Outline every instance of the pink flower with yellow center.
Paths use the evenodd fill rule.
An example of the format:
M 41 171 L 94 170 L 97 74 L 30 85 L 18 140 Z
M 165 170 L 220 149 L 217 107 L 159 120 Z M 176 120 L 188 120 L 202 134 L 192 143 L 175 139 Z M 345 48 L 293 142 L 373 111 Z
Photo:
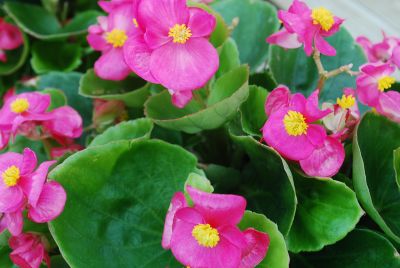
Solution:
M 241 219 L 244 213 L 246 205 L 246 201 L 243 197 L 234 195 L 213 194 L 202 192 L 188 185 L 187 190 L 194 204 L 194 207 L 189 207 L 186 201 L 183 193 L 176 193 L 173 198 L 166 218 L 163 236 L 162 245 L 165 249 L 170 249 L 177 260 L 186 266 L 193 267 L 217 267 L 232 268 L 242 267 L 243 268 L 249 268 L 254 267 L 262 261 L 266 255 L 269 244 L 269 239 L 268 235 L 251 228 L 244 231 L 239 230 L 237 226 Z
M 3 18 L 0 18 L 0 62 L 6 62 L 7 60 L 6 50 L 13 50 L 19 47 L 23 44 L 23 38 L 22 34 L 19 29 L 15 26 L 6 22 L 5 22 Z
M 357 95 L 361 103 L 369 106 L 375 108 L 377 112 L 397 122 L 400 122 L 400 93 L 394 90 L 390 90 L 397 80 L 391 75 L 395 72 L 395 67 L 388 63 L 386 64 L 367 64 L 360 67 L 361 73 L 356 80 L 357 86 Z
M 283 29 L 267 38 L 268 43 L 277 45 L 286 48 L 300 48 L 303 44 L 305 52 L 309 57 L 312 53 L 314 48 L 324 55 L 331 56 L 336 56 L 336 51 L 324 38 L 331 36 L 337 32 L 343 22 L 343 20 L 335 16 L 328 10 L 322 7 L 311 9 L 303 2 L 298 0 L 294 0 L 288 11 L 279 10 L 278 17 L 283 24 Z
M 124 49 L 126 62 L 133 71 L 147 81 L 160 84 L 167 88 L 172 95 L 172 102 L 179 107 L 184 107 L 191 99 L 193 90 L 201 88 L 208 82 L 218 69 L 219 63 L 218 53 L 208 40 L 216 25 L 216 20 L 214 16 L 201 9 L 193 7 L 186 7 L 186 0 L 164 0 L 160 1 L 146 0 L 137 0 L 137 16 L 134 20 L 138 30 L 130 35 Z

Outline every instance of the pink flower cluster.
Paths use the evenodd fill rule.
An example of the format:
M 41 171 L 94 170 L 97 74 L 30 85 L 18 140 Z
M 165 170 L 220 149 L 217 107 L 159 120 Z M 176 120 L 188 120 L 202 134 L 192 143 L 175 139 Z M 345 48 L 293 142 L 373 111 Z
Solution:
M 323 177 L 331 177 L 337 173 L 343 163 L 345 156 L 345 152 L 341 140 L 346 133 L 349 133 L 354 125 L 350 121 L 359 120 L 359 115 L 354 94 L 348 88 L 342 98 L 337 100 L 337 103 L 334 108 L 336 115 L 340 114 L 340 123 L 331 122 L 331 135 L 327 135 L 325 128 L 317 122 L 334 112 L 330 109 L 320 110 L 318 102 L 318 95 L 319 91 L 317 89 L 307 100 L 301 93 L 291 94 L 289 89 L 284 86 L 279 86 L 270 93 L 265 104 L 265 112 L 269 117 L 262 130 L 264 139 L 268 145 L 272 147 L 276 150 L 284 157 L 290 160 L 298 161 L 301 167 L 306 174 L 310 176 Z M 349 116 L 354 114 L 355 118 Z
M 195 206 L 189 206 L 183 193 L 179 192 L 174 195 L 166 217 L 162 242 L 163 248 L 171 250 L 176 259 L 184 265 L 195 268 L 200 267 L 251 268 L 256 266 L 265 258 L 269 245 L 269 238 L 267 234 L 258 231 L 252 228 L 247 229 L 242 232 L 237 226 L 243 216 L 246 205 L 246 201 L 243 197 L 234 195 L 212 194 L 200 191 L 190 186 L 187 186 L 187 191 Z
M 69 147 L 73 145 L 73 139 L 81 136 L 82 132 L 82 118 L 74 109 L 68 106 L 59 107 L 49 112 L 48 109 L 50 105 L 51 99 L 50 95 L 37 92 L 33 92 L 17 94 L 12 89 L 4 98 L 4 104 L 0 111 L 0 149 L 5 148 L 8 144 L 11 137 L 20 134 L 32 139 L 42 139 L 50 137 L 54 139 L 63 146 Z M 41 131 L 38 130 L 37 126 L 41 126 Z
M 108 17 L 98 17 L 98 24 L 90 27 L 87 39 L 89 43 L 94 49 L 103 53 L 95 65 L 95 72 L 101 78 L 111 80 L 121 80 L 128 76 L 132 71 L 149 82 L 163 85 L 171 93 L 173 103 L 178 107 L 184 107 L 192 98 L 192 91 L 201 88 L 208 82 L 218 69 L 219 61 L 218 53 L 208 40 L 216 25 L 216 20 L 214 16 L 201 9 L 193 7 L 187 7 L 186 0 L 165 0 L 161 1 L 147 0 L 114 0 L 109 2 L 99 1 L 100 6 L 108 13 Z
M 23 43 L 23 38 L 22 34 L 19 29 L 15 26 L 6 22 L 5 22 L 3 18 L 0 18 L 0 62 L 7 62 L 7 58 L 6 51 L 8 50 L 12 50 L 16 49 L 22 45 Z
M 331 36 L 338 32 L 343 21 L 343 19 L 336 17 L 328 10 L 322 7 L 313 9 L 311 9 L 303 2 L 298 0 L 294 0 L 292 4 L 287 11 L 282 10 L 278 11 L 278 17 L 283 25 L 283 29 L 267 38 L 268 43 L 277 45 L 289 49 L 297 48 L 304 46 L 305 53 L 309 56 L 312 54 L 314 49 L 327 56 L 336 56 L 336 51 L 324 38 Z

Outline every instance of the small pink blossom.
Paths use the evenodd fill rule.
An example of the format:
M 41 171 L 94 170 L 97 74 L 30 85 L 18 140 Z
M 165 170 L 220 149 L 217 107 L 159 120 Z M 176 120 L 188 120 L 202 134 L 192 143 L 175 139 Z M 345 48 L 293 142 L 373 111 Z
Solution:
M 345 88 L 343 96 L 341 98 L 337 98 L 337 104 L 327 103 L 323 103 L 322 107 L 326 109 L 332 110 L 333 112 L 322 119 L 325 126 L 331 133 L 342 140 L 344 140 L 352 136 L 354 128 L 360 119 L 360 114 L 356 98 L 356 94 L 354 90 L 350 88 Z
M 137 14 L 134 18 L 137 29 L 128 39 L 127 43 L 124 47 L 125 58 L 126 62 L 134 72 L 149 82 L 161 84 L 168 89 L 172 96 L 173 103 L 178 107 L 183 107 L 192 99 L 192 91 L 203 87 L 217 71 L 219 64 L 219 58 L 216 50 L 208 40 L 216 25 L 216 20 L 214 16 L 201 9 L 193 7 L 187 7 L 185 0 L 165 0 L 161 1 L 145 0 L 138 0 L 137 5 Z
M 164 229 L 162 245 L 165 249 L 170 249 L 177 260 L 184 265 L 192 267 L 221 267 L 222 263 L 224 268 L 235 268 L 239 267 L 246 268 L 254 267 L 258 264 L 265 258 L 269 244 L 269 240 L 268 235 L 250 228 L 243 232 L 238 229 L 237 225 L 243 216 L 246 205 L 246 201 L 243 197 L 234 195 L 211 194 L 202 192 L 187 185 L 187 191 L 194 204 L 194 207 L 189 207 L 182 192 L 175 194 L 171 202 L 171 205 L 167 215 Z
M 136 30 L 133 19 L 136 7 L 133 1 L 118 0 L 109 2 L 105 1 L 99 1 L 100 6 L 107 12 L 109 13 L 107 17 L 104 16 L 98 17 L 98 24 L 89 27 L 89 34 L 87 37 L 87 41 L 94 50 L 101 51 L 102 55 L 96 62 L 94 68 L 96 75 L 104 79 L 111 80 L 122 80 L 128 76 L 131 71 L 125 62 L 123 52 L 123 47 L 125 46 L 129 36 Z
M 66 154 L 69 153 L 74 153 L 83 150 L 84 148 L 82 145 L 74 143 L 75 142 L 71 139 L 64 139 L 62 143 L 60 143 L 64 146 L 60 147 L 52 147 L 50 151 L 51 158 L 54 159 L 58 159 L 62 157 Z
M 391 76 L 395 72 L 395 67 L 388 63 L 384 64 L 366 64 L 360 67 L 361 73 L 356 80 L 357 86 L 357 95 L 361 103 L 369 106 L 375 108 L 377 112 L 397 122 L 400 122 L 400 93 L 396 91 L 385 91 L 390 89 L 395 82 L 395 78 Z
M 0 213 L 0 233 L 1 233 L 6 229 L 14 236 L 21 234 L 23 227 L 23 207 L 19 208 L 17 208 L 14 212 L 4 213 Z
M 49 268 L 50 266 L 50 258 L 46 251 L 46 246 L 48 245 L 48 241 L 44 237 L 31 233 L 28 233 L 17 236 L 10 237 L 9 244 L 13 251 L 10 253 L 10 257 L 13 263 L 18 266 L 22 268 L 39 268 L 43 260 Z
M 367 37 L 363 36 L 358 37 L 356 41 L 362 46 L 368 58 L 368 61 L 372 63 L 392 63 L 396 65 L 400 69 L 400 39 L 395 37 L 389 37 L 383 32 L 383 41 L 373 44 Z
M 82 135 L 83 129 L 83 122 L 81 117 L 77 111 L 72 108 L 68 106 L 64 106 L 55 109 L 52 111 L 47 113 L 48 119 L 42 122 L 42 125 L 45 132 L 50 134 L 50 136 L 57 140 L 60 138 L 78 138 Z
M 314 48 L 324 55 L 331 56 L 336 56 L 336 51 L 324 38 L 331 36 L 340 30 L 340 26 L 343 22 L 343 19 L 336 17 L 328 10 L 323 7 L 311 9 L 303 2 L 298 0 L 294 0 L 288 11 L 279 10 L 278 17 L 283 24 L 283 29 L 267 38 L 268 43 L 277 45 L 289 49 L 301 47 L 303 44 L 305 52 L 309 57 L 312 53 Z
M 15 26 L 6 22 L 5 22 L 3 18 L 0 18 L 0 62 L 6 62 L 7 60 L 6 50 L 13 50 L 19 47 L 23 44 L 23 37 L 21 31 Z

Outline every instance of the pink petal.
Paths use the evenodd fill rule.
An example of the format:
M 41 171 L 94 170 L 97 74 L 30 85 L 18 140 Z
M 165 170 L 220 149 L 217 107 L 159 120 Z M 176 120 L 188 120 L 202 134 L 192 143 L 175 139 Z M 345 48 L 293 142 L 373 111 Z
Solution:
M 116 81 L 125 79 L 129 75 L 130 71 L 129 67 L 126 64 L 123 55 L 123 50 L 120 48 L 113 48 L 109 51 L 104 53 L 96 62 L 94 68 L 96 75 L 103 79 L 108 80 L 116 80 Z
M 149 28 L 144 35 L 144 39 L 148 47 L 151 51 L 162 46 L 166 44 L 172 40 L 172 38 L 167 35 L 163 32 L 156 28 Z
M 400 43 L 399 46 L 394 49 L 392 56 L 393 63 L 400 69 Z
M 291 49 L 298 48 L 302 46 L 302 43 L 298 41 L 298 35 L 293 33 L 289 33 L 286 29 L 282 29 L 282 30 L 275 33 L 268 37 L 266 40 L 267 43 L 274 44 L 284 48 Z
M 336 54 L 336 49 L 329 44 L 321 35 L 317 34 L 315 37 L 314 42 L 315 40 L 315 46 L 318 51 L 320 51 L 321 54 L 328 56 L 335 56 Z
M 173 92 L 171 89 L 172 93 L 172 102 L 176 107 L 181 108 L 185 107 L 190 100 L 192 99 L 193 95 L 192 91 L 188 90 L 189 91 L 179 91 Z
M 180 192 L 178 192 L 173 196 L 168 212 L 166 216 L 163 234 L 162 241 L 162 246 L 165 250 L 170 248 L 170 243 L 172 232 L 172 226 L 176 211 L 180 209 L 181 208 L 186 207 L 188 206 L 184 194 Z
M 366 64 L 360 67 L 361 72 L 362 72 L 377 79 L 381 78 L 381 77 L 386 75 L 390 75 L 396 70 L 395 67 L 390 64 L 386 63 L 388 64 Z
M 324 145 L 315 150 L 308 158 L 300 161 L 300 165 L 303 170 L 307 175 L 315 177 L 330 177 L 334 176 L 338 172 L 344 161 L 345 153 L 343 145 L 336 139 L 331 137 L 327 137 L 325 141 Z
M 288 135 L 284 126 L 283 120 L 288 111 L 292 109 L 286 108 L 288 109 L 282 109 L 275 113 L 270 116 L 267 121 L 263 128 L 263 137 L 267 144 L 272 147 L 276 150 L 284 157 L 291 160 L 296 160 L 296 161 L 307 158 L 313 151 L 315 147 L 310 141 L 307 135 L 293 136 Z
M 200 212 L 207 222 L 216 227 L 223 225 L 237 225 L 240 221 L 243 216 L 245 209 L 246 205 L 246 201 L 243 197 L 236 195 L 215 194 L 207 193 L 198 190 L 190 186 L 187 186 L 187 191 L 194 203 L 194 208 Z
M 76 138 L 80 137 L 83 131 L 83 126 L 82 128 L 83 123 L 82 118 L 79 113 L 72 108 L 68 106 L 64 106 L 55 109 L 49 113 L 50 119 L 44 122 L 43 121 L 43 126 L 51 133 L 58 136 L 70 138 Z
M 380 98 L 379 99 L 379 105 L 376 107 L 378 112 L 379 113 L 385 116 L 386 116 L 396 122 L 400 123 L 400 93 L 395 91 L 388 91 L 388 92 L 381 94 Z
M 319 90 L 315 90 L 308 98 L 306 104 L 305 111 L 305 115 L 307 119 L 308 122 L 314 122 L 321 119 L 332 112 L 333 111 L 329 109 L 321 110 L 319 108 L 319 99 L 318 101 Z
M 242 259 L 241 263 L 240 268 L 252 268 L 257 266 L 265 257 L 267 253 L 270 243 L 269 237 L 266 233 L 260 232 L 252 228 L 248 228 L 243 233 L 247 242 L 247 246 L 242 255 Z
M 29 206 L 28 217 L 33 221 L 39 223 L 43 223 L 51 221 L 58 217 L 64 209 L 65 204 L 66 200 L 66 193 L 62 186 L 58 182 L 52 181 L 47 183 L 43 186 L 43 190 L 39 198 L 36 206 Z
M 15 249 L 10 255 L 10 258 L 14 264 L 15 264 L 22 268 L 39 268 L 45 255 L 45 251 L 44 246 L 40 243 L 36 242 L 33 246 L 26 251 L 17 254 Z M 13 239 L 14 237 L 10 238 Z
M 23 225 L 23 219 L 22 210 L 17 210 L 16 212 L 6 213 L 4 216 L 6 223 L 7 221 L 7 225 L 9 232 L 12 234 L 10 235 L 16 236 L 20 235 L 22 233 Z
M 176 24 L 187 24 L 189 19 L 189 10 L 186 5 L 186 0 L 161 0 L 157 1 L 151 0 L 143 0 L 139 2 L 138 11 L 138 20 L 139 24 L 146 28 L 156 28 L 165 32 L 167 36 L 170 29 Z
M 334 19 L 334 23 L 330 29 L 329 31 L 325 31 L 321 29 L 320 34 L 325 37 L 328 37 L 333 35 L 339 31 L 341 25 L 344 21 L 345 20 L 335 16 Z
M 112 48 L 112 45 L 107 43 L 103 36 L 102 35 L 94 34 L 90 34 L 87 36 L 87 40 L 89 44 L 94 50 L 99 51 L 104 51 Z
M 205 38 L 190 38 L 186 44 L 181 44 L 169 43 L 153 51 L 150 61 L 150 70 L 153 75 L 161 84 L 167 88 L 179 91 L 191 90 L 201 88 L 208 82 L 218 69 L 219 65 L 219 58 L 216 50 Z
M 184 265 L 192 267 L 221 267 L 222 263 L 224 268 L 235 268 L 239 266 L 241 257 L 241 249 L 232 244 L 222 235 L 220 235 L 220 240 L 214 248 L 207 248 L 200 245 L 195 239 L 192 234 L 193 228 L 198 224 L 204 222 L 199 222 L 193 223 L 180 219 L 181 211 L 191 209 L 189 208 L 178 210 L 175 217 L 174 228 L 171 239 L 171 250 L 175 258 Z M 197 217 L 201 217 L 200 213 Z
M 8 153 L 0 154 L 0 177 L 5 170 L 14 165 L 19 168 L 21 168 L 23 160 L 23 156 L 20 154 L 12 152 L 6 152 Z M 3 183 L 0 183 L 0 187 L 2 184 Z M 1 180 L 0 180 L 1 182 L 3 181 Z
M 0 49 L 0 62 L 4 62 L 3 63 L 7 62 L 7 56 L 5 51 Z
M 377 106 L 379 98 L 381 94 L 382 93 L 378 90 L 378 86 L 376 81 L 373 77 L 363 74 L 361 74 L 356 80 L 357 87 L 356 92 L 357 90 L 357 95 L 360 102 L 366 105 L 374 107 Z
M 11 24 L 7 23 L 3 20 L 1 21 L 0 22 L 0 49 L 11 50 L 15 49 L 22 45 L 23 43 L 23 38 L 22 34 L 19 29 L 15 26 Z
M 312 144 L 317 147 L 321 146 L 324 143 L 327 136 L 326 132 L 323 126 L 314 124 L 310 124 L 307 130 L 307 137 Z
M 311 11 L 309 7 L 303 2 L 302 1 L 294 0 L 292 4 L 289 8 L 288 11 L 292 13 L 301 15 L 305 13 L 310 13 Z
M 265 105 L 265 111 L 268 116 L 269 116 L 279 110 L 279 109 L 288 107 L 291 96 L 290 90 L 286 86 L 280 85 L 271 92 L 268 96 Z
M 371 49 L 372 49 L 372 44 L 370 40 L 367 37 L 363 36 L 359 36 L 356 40 L 357 43 L 363 48 L 366 55 L 369 61 L 374 62 L 378 60 L 374 57 L 374 56 Z
M 115 29 L 126 31 L 124 32 L 129 35 L 133 31 L 137 30 L 134 23 L 133 22 L 134 17 L 135 19 L 134 10 L 135 6 L 133 5 L 132 1 L 127 1 L 115 6 L 115 7 L 109 15 L 108 18 L 108 30 L 111 31 Z
M 23 205 L 24 201 L 24 195 L 22 190 L 18 185 L 10 187 L 6 186 L 4 183 L 2 178 L 0 176 L 0 212 L 7 213 L 13 212 L 20 208 Z
M 136 34 L 130 36 L 124 46 L 124 55 L 126 63 L 135 73 L 147 81 L 158 84 L 159 83 L 150 72 L 150 59 L 152 51 L 147 45 L 144 39 L 143 34 L 136 33 Z
M 33 172 L 37 164 L 37 158 L 35 152 L 28 148 L 25 148 L 23 152 L 23 158 L 21 168 L 21 175 L 27 175 Z
M 214 30 L 216 25 L 216 21 L 215 16 L 199 8 L 191 7 L 190 9 L 189 7 L 190 14 L 189 23 L 188 21 L 188 26 L 191 30 L 192 34 L 192 38 L 197 37 L 207 37 L 211 35 Z
M 238 248 L 239 248 L 243 251 L 245 250 L 247 246 L 247 242 L 245 237 L 244 235 L 237 226 L 231 225 L 224 225 L 224 226 L 217 228 L 220 235 L 221 236 L 223 237 L 233 245 L 234 245 Z

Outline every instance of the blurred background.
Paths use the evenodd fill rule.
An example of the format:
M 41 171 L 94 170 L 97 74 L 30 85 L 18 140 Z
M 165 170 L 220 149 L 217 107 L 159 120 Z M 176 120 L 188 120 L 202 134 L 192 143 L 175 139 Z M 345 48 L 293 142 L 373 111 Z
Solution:
M 302 0 L 305 2 L 312 8 L 323 6 L 335 14 L 335 15 L 345 19 L 344 26 L 352 33 L 353 37 L 358 37 L 359 35 L 363 35 L 375 42 L 382 40 L 382 30 L 386 32 L 389 36 L 393 35 L 400 36 L 400 0 Z M 287 9 L 293 1 L 291 0 L 268 0 L 272 3 L 282 9 Z

